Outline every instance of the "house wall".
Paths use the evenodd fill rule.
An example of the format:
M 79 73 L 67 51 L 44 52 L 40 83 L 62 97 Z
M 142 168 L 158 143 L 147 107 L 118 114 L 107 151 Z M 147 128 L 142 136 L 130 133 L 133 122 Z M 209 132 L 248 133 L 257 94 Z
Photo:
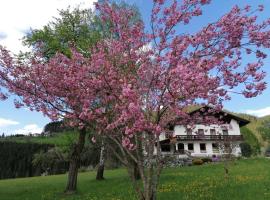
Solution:
M 178 143 L 184 143 L 184 150 L 188 151 L 188 145 L 189 143 L 193 143 L 194 149 L 193 153 L 192 151 L 191 154 L 192 156 L 197 157 L 212 157 L 214 155 L 220 155 L 222 154 L 222 150 L 220 148 L 219 152 L 213 151 L 212 144 L 216 142 L 210 141 L 199 141 L 201 142 L 195 141 L 190 141 L 188 142 L 178 142 L 174 145 L 176 145 L 176 150 L 178 150 Z M 232 154 L 236 156 L 240 156 L 241 154 L 241 150 L 239 144 L 239 142 L 236 142 L 233 144 L 234 146 Z M 200 143 L 205 143 L 206 145 L 206 150 L 205 152 L 201 152 L 200 147 Z
M 225 129 L 228 130 L 228 135 L 241 135 L 240 130 L 239 124 L 236 120 L 232 119 L 229 124 L 217 125 L 203 125 L 199 124 L 195 126 L 192 130 L 192 135 L 196 135 L 198 131 L 198 129 L 204 129 L 204 135 L 210 135 L 210 129 L 215 129 L 216 131 L 216 135 L 221 135 L 224 133 L 221 131 Z M 207 141 L 189 141 L 179 142 L 179 141 L 175 144 L 176 146 L 176 150 L 178 150 L 178 143 L 183 143 L 184 145 L 184 150 L 188 151 L 188 143 L 193 143 L 194 149 L 194 151 L 190 153 L 192 156 L 205 157 L 210 157 L 215 154 L 215 155 L 219 155 L 222 152 L 221 149 L 219 153 L 215 152 L 213 152 L 212 144 L 216 142 L 212 141 L 209 141 L 205 140 Z M 174 127 L 174 129 L 173 136 L 182 135 L 187 135 L 187 132 L 185 127 L 181 125 L 178 125 Z M 240 156 L 241 155 L 241 151 L 239 146 L 239 142 L 232 142 L 233 146 L 234 146 L 232 154 L 236 156 Z M 206 145 L 206 152 L 201 152 L 200 147 L 200 143 L 205 143 Z M 165 134 L 161 134 L 160 138 L 161 140 L 166 139 Z M 175 149 L 172 146 L 171 150 Z
M 216 134 L 222 134 L 222 130 L 227 128 L 229 136 L 230 135 L 241 135 L 240 130 L 238 122 L 236 120 L 232 119 L 230 123 L 231 124 L 215 125 L 195 125 L 195 126 L 192 130 L 192 135 L 196 135 L 199 128 L 200 129 L 204 129 L 204 135 L 210 135 L 210 129 L 214 129 L 216 130 Z M 174 136 L 179 135 L 187 135 L 186 129 L 184 126 L 180 125 L 176 125 L 174 128 Z M 164 135 L 161 137 L 165 137 Z

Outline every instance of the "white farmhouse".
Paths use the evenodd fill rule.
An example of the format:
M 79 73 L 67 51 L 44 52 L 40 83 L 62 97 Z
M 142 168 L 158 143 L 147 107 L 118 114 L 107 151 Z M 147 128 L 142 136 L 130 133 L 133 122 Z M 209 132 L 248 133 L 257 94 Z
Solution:
M 216 124 L 208 125 L 196 124 L 192 129 L 188 129 L 184 126 L 176 124 L 172 125 L 172 134 L 169 135 L 165 133 L 160 136 L 161 153 L 165 155 L 168 154 L 175 154 L 183 157 L 188 155 L 194 157 L 211 157 L 215 155 L 218 156 L 225 153 L 226 145 L 231 149 L 230 153 L 236 156 L 241 156 L 241 151 L 239 145 L 243 141 L 243 137 L 240 132 L 240 127 L 241 127 L 249 123 L 249 121 L 241 118 L 225 111 L 214 113 L 214 117 L 222 118 L 223 124 Z M 202 108 L 197 109 L 189 114 L 197 113 L 202 114 L 206 112 L 209 107 Z

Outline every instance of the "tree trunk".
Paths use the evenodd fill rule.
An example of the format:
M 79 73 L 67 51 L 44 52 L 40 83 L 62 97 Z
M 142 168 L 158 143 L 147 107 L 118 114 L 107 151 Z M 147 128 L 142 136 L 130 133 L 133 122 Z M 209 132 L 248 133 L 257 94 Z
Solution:
M 147 198 L 144 199 L 146 200 L 157 200 L 155 199 L 154 199 L 154 195 L 153 191 L 149 191 L 148 195 L 147 193 Z
M 76 192 L 77 186 L 77 181 L 78 169 L 79 165 L 78 167 L 78 162 L 74 159 L 75 160 L 71 160 L 69 166 L 68 179 L 66 188 L 65 193 L 70 194 L 72 194 Z
M 154 134 L 148 134 L 146 140 L 147 138 L 146 144 L 147 146 L 145 147 L 146 151 L 146 155 L 147 163 L 148 163 L 145 167 L 145 175 L 146 179 L 144 183 L 143 182 L 144 188 L 144 192 L 143 190 L 144 196 L 144 200 L 155 200 L 157 199 L 157 195 L 156 192 L 157 192 L 156 188 L 158 184 L 159 171 L 157 170 L 158 160 L 155 156 L 159 156 L 158 155 L 154 155 L 155 145 L 155 138 Z
M 100 158 L 99 165 L 97 171 L 96 180 L 104 180 L 104 165 L 105 157 L 104 153 L 105 155 L 105 151 L 104 142 L 102 138 L 102 141 L 100 153 Z
M 134 179 L 136 180 L 140 180 L 141 178 L 139 169 L 138 164 L 134 162 L 133 169 Z
M 96 180 L 104 180 L 104 163 L 103 165 L 99 165 L 97 171 Z
M 152 175 L 148 176 L 146 182 L 146 184 L 144 185 L 143 198 L 142 196 L 141 200 L 156 200 L 157 198 L 156 189 L 154 188 L 156 185 L 153 179 L 153 175 L 154 177 L 153 173 Z M 152 171 L 151 168 L 150 170 Z M 149 170 L 148 168 L 147 170 Z
M 68 176 L 67 184 L 66 188 L 65 193 L 70 194 L 75 193 L 77 189 L 77 181 L 78 171 L 80 164 L 80 159 L 81 153 L 83 150 L 85 142 L 86 131 L 84 127 L 83 129 L 80 130 L 79 134 L 79 138 L 77 144 L 75 144 L 74 148 L 73 148 L 70 160 Z

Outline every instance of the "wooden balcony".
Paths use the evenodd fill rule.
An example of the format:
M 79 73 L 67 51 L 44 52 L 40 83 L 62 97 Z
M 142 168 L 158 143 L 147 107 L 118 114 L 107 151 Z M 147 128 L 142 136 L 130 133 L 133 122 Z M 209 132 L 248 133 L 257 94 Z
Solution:
M 176 141 L 243 141 L 244 139 L 242 135 L 177 135 L 174 137 L 178 140 Z

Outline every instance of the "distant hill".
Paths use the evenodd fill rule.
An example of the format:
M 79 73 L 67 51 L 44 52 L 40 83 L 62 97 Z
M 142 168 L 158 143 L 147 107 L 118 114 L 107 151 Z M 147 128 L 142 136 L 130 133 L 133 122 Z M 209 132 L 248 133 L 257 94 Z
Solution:
M 29 143 L 48 144 L 60 146 L 65 146 L 70 145 L 75 139 L 76 141 L 77 136 L 76 132 L 72 131 L 66 131 L 64 132 L 63 132 L 52 134 L 52 136 L 41 136 L 43 135 L 37 136 L 22 136 L 18 137 L 14 136 L 9 136 L 2 138 L 0 138 L 0 142 L 3 141 L 7 141 L 21 143 Z
M 267 120 L 270 120 L 270 115 L 266 116 L 260 118 L 257 118 L 257 120 L 250 121 L 252 122 L 246 126 L 249 128 L 253 133 L 254 131 L 254 133 L 258 139 L 261 145 L 261 146 L 266 147 L 269 145 L 269 142 L 263 140 L 262 136 L 261 135 L 258 130 L 259 127 L 263 126 L 263 122 Z
M 259 127 L 263 126 L 263 122 L 267 120 L 270 120 L 270 115 L 262 117 L 257 117 L 252 115 L 241 113 L 233 113 L 236 115 L 245 119 L 249 120 L 251 122 L 245 127 L 247 128 L 255 135 L 259 142 L 261 147 L 267 147 L 269 144 L 269 142 L 265 141 L 262 137 L 258 130 Z
M 257 118 L 256 116 L 244 113 L 231 113 L 238 116 L 244 119 L 251 121 L 251 122 L 254 121 L 258 120 L 258 116 Z

